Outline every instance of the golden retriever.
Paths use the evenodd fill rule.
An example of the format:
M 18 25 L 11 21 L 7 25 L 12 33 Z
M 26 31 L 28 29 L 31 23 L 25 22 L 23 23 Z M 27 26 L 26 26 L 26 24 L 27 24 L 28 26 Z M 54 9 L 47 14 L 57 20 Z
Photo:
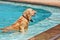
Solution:
M 0 31 L 1 30 L 4 32 L 6 32 L 14 30 L 18 31 L 23 33 L 28 30 L 29 21 L 32 21 L 31 17 L 34 16 L 36 11 L 30 8 L 28 8 L 28 9 L 24 11 L 23 15 L 13 24 L 12 25 L 1 29 L 0 27 Z

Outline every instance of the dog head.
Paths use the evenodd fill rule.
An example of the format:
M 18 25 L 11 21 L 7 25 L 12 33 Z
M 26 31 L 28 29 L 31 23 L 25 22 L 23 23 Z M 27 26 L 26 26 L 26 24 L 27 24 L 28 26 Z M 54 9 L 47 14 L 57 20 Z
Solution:
M 36 12 L 36 11 L 30 8 L 28 8 L 25 12 L 32 16 L 34 16 Z
M 32 21 L 31 17 L 35 15 L 36 11 L 30 8 L 28 8 L 28 9 L 24 11 L 24 15 L 23 15 L 26 19 L 31 21 L 32 23 Z

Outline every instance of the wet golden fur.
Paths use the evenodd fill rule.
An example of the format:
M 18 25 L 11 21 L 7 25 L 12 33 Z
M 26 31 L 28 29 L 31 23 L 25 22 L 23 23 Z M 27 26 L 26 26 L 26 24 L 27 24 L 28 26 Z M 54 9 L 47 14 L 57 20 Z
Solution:
M 36 12 L 32 9 L 30 8 L 26 10 L 25 10 L 22 16 L 13 24 L 12 25 L 5 28 L 0 29 L 4 32 L 6 32 L 14 30 L 19 31 L 23 33 L 28 30 L 29 20 L 30 22 L 31 18 L 35 13 Z M 25 17 L 26 17 L 26 18 L 25 19 Z

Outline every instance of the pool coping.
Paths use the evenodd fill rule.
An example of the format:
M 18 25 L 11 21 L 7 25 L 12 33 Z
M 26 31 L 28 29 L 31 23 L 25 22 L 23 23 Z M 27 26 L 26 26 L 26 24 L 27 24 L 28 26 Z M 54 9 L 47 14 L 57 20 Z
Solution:
M 59 28 L 60 28 L 60 24 L 56 26 L 55 27 L 48 30 L 44 32 L 33 37 L 28 40 L 53 40 L 57 39 L 60 35 L 60 31 Z M 57 31 L 57 32 L 56 33 L 56 31 Z M 42 37 L 41 38 L 41 36 L 42 36 Z
M 6 0 L 8 1 L 0 1 L 1 2 L 6 2 L 10 3 L 8 2 L 13 3 L 20 3 L 27 4 L 38 5 L 47 6 L 52 7 L 56 7 L 60 8 L 59 6 L 48 5 L 36 3 L 32 3 L 21 1 L 12 1 Z
M 49 6 L 56 7 L 60 7 L 60 6 L 49 5 L 42 3 L 30 2 L 24 1 L 20 0 L 22 1 L 19 1 L 15 0 L 17 1 L 11 0 L 6 0 L 7 2 L 11 2 L 22 3 L 28 4 L 39 5 Z

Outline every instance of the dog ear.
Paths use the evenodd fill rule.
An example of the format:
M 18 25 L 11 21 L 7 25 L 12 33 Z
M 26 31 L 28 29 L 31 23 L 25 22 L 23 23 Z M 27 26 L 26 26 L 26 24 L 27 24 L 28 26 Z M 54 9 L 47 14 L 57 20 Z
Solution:
M 30 21 L 33 22 L 32 18 Z

